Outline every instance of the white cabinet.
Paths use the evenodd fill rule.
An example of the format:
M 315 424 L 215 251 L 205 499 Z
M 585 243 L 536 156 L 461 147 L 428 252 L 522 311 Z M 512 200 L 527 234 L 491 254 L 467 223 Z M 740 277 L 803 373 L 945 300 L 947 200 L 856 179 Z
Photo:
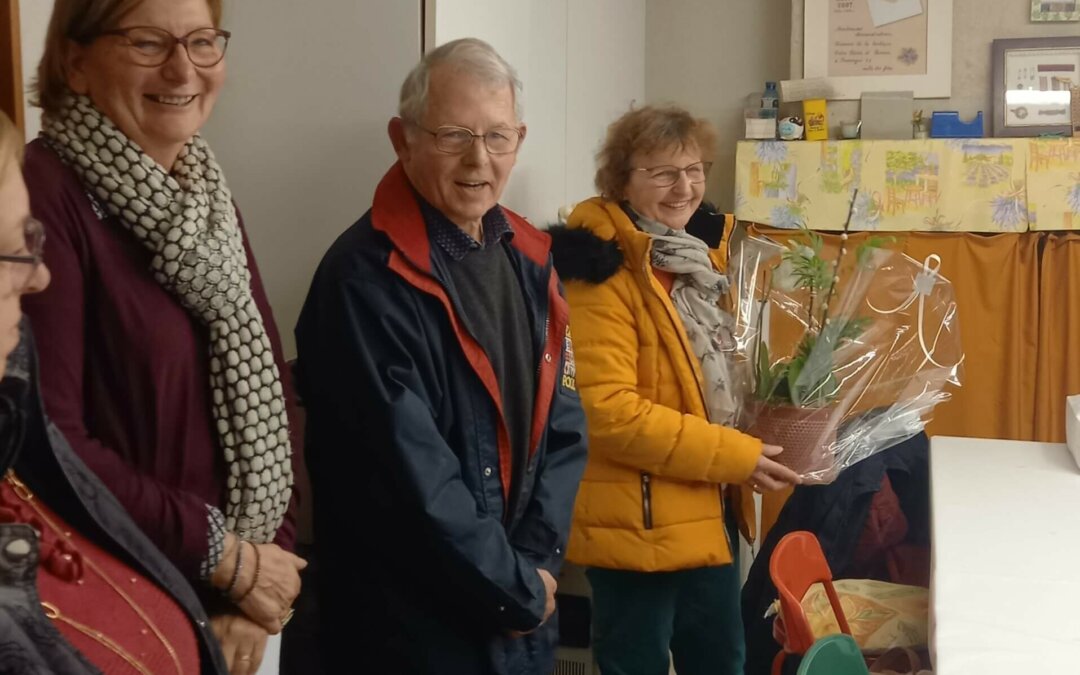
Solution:
M 608 124 L 628 109 L 633 101 L 643 102 L 645 90 L 645 0 L 426 0 L 426 46 L 432 47 L 463 37 L 476 37 L 487 41 L 516 68 L 524 86 L 523 102 L 528 135 L 502 202 L 541 226 L 555 222 L 559 207 L 593 196 L 594 155 L 602 141 Z

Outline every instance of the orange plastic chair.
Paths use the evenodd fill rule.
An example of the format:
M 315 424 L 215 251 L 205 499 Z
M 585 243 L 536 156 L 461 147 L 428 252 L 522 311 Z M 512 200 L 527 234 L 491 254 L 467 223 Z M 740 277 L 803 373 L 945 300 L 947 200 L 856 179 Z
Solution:
M 832 574 L 818 540 L 813 533 L 806 531 L 794 531 L 782 538 L 773 551 L 769 564 L 770 576 L 778 591 L 785 635 L 781 649 L 773 661 L 772 675 L 781 675 L 783 663 L 789 653 L 804 655 L 813 645 L 815 640 L 810 626 L 801 605 L 801 600 L 812 585 L 819 582 L 823 584 L 831 606 L 842 632 L 850 636 L 852 633 L 832 582 Z

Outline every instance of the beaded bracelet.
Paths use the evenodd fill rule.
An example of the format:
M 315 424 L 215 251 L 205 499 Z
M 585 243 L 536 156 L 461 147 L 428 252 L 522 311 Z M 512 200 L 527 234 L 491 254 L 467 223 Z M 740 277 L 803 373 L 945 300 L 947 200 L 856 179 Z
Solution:
M 261 568 L 261 555 L 257 546 L 251 542 L 246 542 L 250 544 L 255 554 L 255 564 L 252 582 L 248 589 L 238 598 L 234 602 L 236 605 L 242 603 L 254 590 L 257 585 L 260 576 Z
M 242 554 L 244 540 L 238 540 L 236 561 L 233 573 L 229 585 L 222 592 L 224 596 L 229 597 L 232 593 L 238 583 L 243 565 L 243 558 Z

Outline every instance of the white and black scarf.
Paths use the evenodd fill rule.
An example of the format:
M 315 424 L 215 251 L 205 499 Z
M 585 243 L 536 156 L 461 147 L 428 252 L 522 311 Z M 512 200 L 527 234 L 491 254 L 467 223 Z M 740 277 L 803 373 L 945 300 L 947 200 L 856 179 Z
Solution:
M 126 136 L 84 96 L 69 97 L 58 114 L 44 117 L 42 134 L 67 164 L 78 173 L 89 193 L 127 230 L 153 253 L 150 273 L 209 331 L 210 384 L 215 425 L 228 468 L 225 526 L 242 538 L 260 543 L 272 541 L 288 508 L 293 480 L 288 422 L 280 376 L 261 314 L 252 296 L 245 250 L 231 193 L 207 143 L 197 134 L 182 149 L 170 173 Z
M 651 263 L 656 268 L 673 273 L 675 277 L 671 293 L 671 299 L 681 319 L 695 354 L 700 361 L 705 385 L 705 399 L 709 421 L 729 427 L 735 423 L 739 406 L 734 387 L 731 364 L 727 356 L 734 346 L 733 330 L 734 318 L 722 308 L 722 302 L 729 289 L 729 279 L 714 268 L 705 242 L 683 230 L 676 230 L 645 217 L 637 214 L 636 226 L 652 239 Z

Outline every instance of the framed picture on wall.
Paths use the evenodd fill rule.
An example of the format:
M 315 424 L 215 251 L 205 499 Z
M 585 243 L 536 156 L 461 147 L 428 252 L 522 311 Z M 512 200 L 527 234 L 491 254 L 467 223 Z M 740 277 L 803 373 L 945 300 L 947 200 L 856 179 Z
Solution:
M 953 0 L 804 0 L 804 78 L 825 78 L 836 99 L 859 99 L 864 92 L 891 91 L 913 91 L 915 98 L 943 98 L 951 96 Z
M 993 128 L 995 136 L 1034 136 L 1057 133 L 1071 134 L 1071 88 L 1080 84 L 1080 36 L 1006 39 L 994 40 L 992 48 L 993 68 Z
M 1080 21 L 1080 3 L 1076 0 L 1031 0 L 1031 22 L 1061 22 Z

